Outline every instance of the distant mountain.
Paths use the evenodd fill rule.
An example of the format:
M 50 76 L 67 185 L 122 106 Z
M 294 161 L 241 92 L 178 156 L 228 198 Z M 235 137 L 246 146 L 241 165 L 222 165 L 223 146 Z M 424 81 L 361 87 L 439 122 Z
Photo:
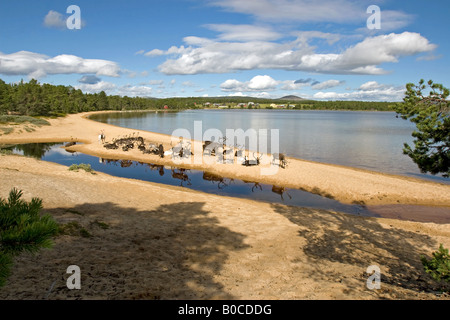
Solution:
M 297 101 L 306 100 L 306 99 L 293 95 L 287 95 L 289 96 L 285 96 L 277 100 L 284 100 Z

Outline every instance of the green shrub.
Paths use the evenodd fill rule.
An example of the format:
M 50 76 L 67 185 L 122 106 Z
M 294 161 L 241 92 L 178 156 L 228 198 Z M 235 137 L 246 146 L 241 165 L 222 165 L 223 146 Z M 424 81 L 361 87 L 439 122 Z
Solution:
M 35 125 L 38 126 L 50 125 L 50 123 L 46 120 L 29 116 L 8 115 L 0 115 L 0 123 L 14 123 L 18 124 L 27 123 L 27 122 Z
M 7 135 L 13 132 L 14 130 L 14 128 L 10 127 L 0 127 L 0 130 L 3 131 L 4 136 L 5 135 Z
M 444 248 L 442 243 L 439 250 L 433 253 L 433 258 L 429 260 L 425 257 L 422 257 L 421 260 L 426 272 L 435 280 L 439 282 L 443 280 L 450 283 L 450 259 L 449 250 Z
M 0 287 L 5 284 L 13 264 L 14 257 L 24 252 L 32 253 L 36 253 L 43 248 L 50 248 L 54 242 L 50 239 L 58 233 L 58 225 L 50 215 L 39 215 L 42 208 L 42 199 L 34 198 L 29 202 L 21 200 L 22 192 L 14 188 L 10 192 L 8 200 L 0 199 Z
M 109 225 L 103 222 L 96 220 L 92 223 L 95 225 L 101 228 L 102 229 L 107 230 L 105 229 L 109 229 Z
M 85 238 L 89 238 L 92 237 L 88 230 L 81 226 L 78 222 L 74 221 L 66 224 L 61 225 L 60 227 L 59 234 L 62 235 L 77 236 Z
M 78 164 L 72 164 L 69 168 L 70 171 L 76 171 L 83 170 L 90 173 L 94 173 L 94 171 L 92 169 L 90 164 L 82 164 L 76 165 Z

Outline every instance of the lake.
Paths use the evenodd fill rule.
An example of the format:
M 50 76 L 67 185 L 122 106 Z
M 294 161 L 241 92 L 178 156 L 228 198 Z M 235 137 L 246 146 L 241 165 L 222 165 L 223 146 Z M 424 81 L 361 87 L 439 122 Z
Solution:
M 91 119 L 101 122 L 123 127 L 172 135 L 176 129 L 185 129 L 189 131 L 194 139 L 195 122 L 201 121 L 203 133 L 209 129 L 219 129 L 224 135 L 227 129 L 257 130 L 266 129 L 269 135 L 260 138 L 266 142 L 270 153 L 270 133 L 275 129 L 279 131 L 279 151 L 290 157 L 325 163 L 341 165 L 376 171 L 425 179 L 448 184 L 450 179 L 421 173 L 416 164 L 402 152 L 404 142 L 413 145 L 413 139 L 411 135 L 415 128 L 413 124 L 400 118 L 393 112 L 318 111 L 288 110 L 232 110 L 190 110 L 178 112 L 134 112 L 99 114 L 92 116 Z
M 14 153 L 47 161 L 58 163 L 69 167 L 73 164 L 89 164 L 94 171 L 106 173 L 114 176 L 140 180 L 182 187 L 212 194 L 242 198 L 271 203 L 275 203 L 315 209 L 333 210 L 344 213 L 361 216 L 382 217 L 423 222 L 450 223 L 450 210 L 446 207 L 434 207 L 399 205 L 377 206 L 367 206 L 359 204 L 344 204 L 330 198 L 298 189 L 291 189 L 249 181 L 228 178 L 197 170 L 189 170 L 173 167 L 138 162 L 125 159 L 121 160 L 110 160 L 75 152 L 69 152 L 61 147 L 65 144 L 57 143 L 35 143 L 31 144 L 9 145 L 0 145 L 0 150 L 5 149 Z
M 0 149 L 9 150 L 16 154 L 56 163 L 70 167 L 73 164 L 89 164 L 94 171 L 101 172 L 118 177 L 141 180 L 186 188 L 212 194 L 276 203 L 320 209 L 333 210 L 354 215 L 367 216 L 379 216 L 374 212 L 364 206 L 355 204 L 351 205 L 343 204 L 335 200 L 316 194 L 297 189 L 290 189 L 249 181 L 228 178 L 197 170 L 190 170 L 173 167 L 151 164 L 127 160 L 113 160 L 100 158 L 76 152 L 69 152 L 62 148 L 65 144 L 57 143 L 34 143 L 30 144 L 8 145 L 0 145 Z

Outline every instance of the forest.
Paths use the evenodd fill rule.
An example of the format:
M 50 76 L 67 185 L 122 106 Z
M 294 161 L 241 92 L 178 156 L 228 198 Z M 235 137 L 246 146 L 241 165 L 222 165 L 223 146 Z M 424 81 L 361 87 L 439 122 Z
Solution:
M 393 111 L 392 103 L 384 102 L 338 101 L 324 101 L 306 100 L 294 101 L 240 97 L 187 97 L 158 99 L 156 98 L 134 97 L 112 95 L 108 96 L 104 91 L 95 94 L 85 93 L 71 86 L 42 84 L 33 79 L 28 82 L 21 82 L 8 84 L 0 79 L 0 115 L 50 116 L 55 117 L 82 112 L 112 110 L 122 111 L 127 110 L 155 110 L 164 109 L 166 105 L 170 110 L 197 109 L 202 109 L 206 103 L 234 106 L 240 103 L 248 103 L 250 98 L 256 105 L 285 104 L 291 104 L 295 105 L 294 109 L 315 110 L 362 110 Z

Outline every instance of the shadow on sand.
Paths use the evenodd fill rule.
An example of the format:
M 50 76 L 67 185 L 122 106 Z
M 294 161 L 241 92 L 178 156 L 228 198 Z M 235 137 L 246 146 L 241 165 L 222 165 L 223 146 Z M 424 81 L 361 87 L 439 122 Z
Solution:
M 337 281 L 343 275 L 339 272 L 340 268 L 351 268 L 362 271 L 347 282 L 347 289 L 358 291 L 366 287 L 366 282 L 369 276 L 366 271 L 369 266 L 376 265 L 380 267 L 381 273 L 381 283 L 391 285 L 391 290 L 401 289 L 411 290 L 408 298 L 415 292 L 433 292 L 443 289 L 450 290 L 450 286 L 443 287 L 433 281 L 425 272 L 420 259 L 422 255 L 429 256 L 429 250 L 436 251 L 440 245 L 427 235 L 379 224 L 375 219 L 338 214 L 322 210 L 315 210 L 304 208 L 299 208 L 273 204 L 274 211 L 285 217 L 300 227 L 298 236 L 305 239 L 305 244 L 302 249 L 312 270 L 310 277 L 319 280 Z M 324 265 L 334 265 L 336 269 L 324 271 Z
M 219 225 L 218 219 L 211 217 L 203 208 L 205 203 L 195 202 L 182 202 L 168 205 L 162 205 L 153 211 L 137 211 L 131 208 L 122 208 L 112 203 L 104 203 L 80 205 L 73 208 L 61 208 L 46 210 L 62 225 L 66 225 L 65 234 L 56 237 L 54 249 L 41 251 L 37 256 L 24 255 L 18 258 L 13 273 L 5 287 L 0 290 L 0 299 L 143 299 L 147 300 L 160 299 L 233 299 L 214 278 L 221 269 L 231 251 L 245 249 L 244 236 Z M 65 284 L 70 275 L 65 272 L 70 265 L 78 265 L 81 270 L 81 290 L 69 290 Z

